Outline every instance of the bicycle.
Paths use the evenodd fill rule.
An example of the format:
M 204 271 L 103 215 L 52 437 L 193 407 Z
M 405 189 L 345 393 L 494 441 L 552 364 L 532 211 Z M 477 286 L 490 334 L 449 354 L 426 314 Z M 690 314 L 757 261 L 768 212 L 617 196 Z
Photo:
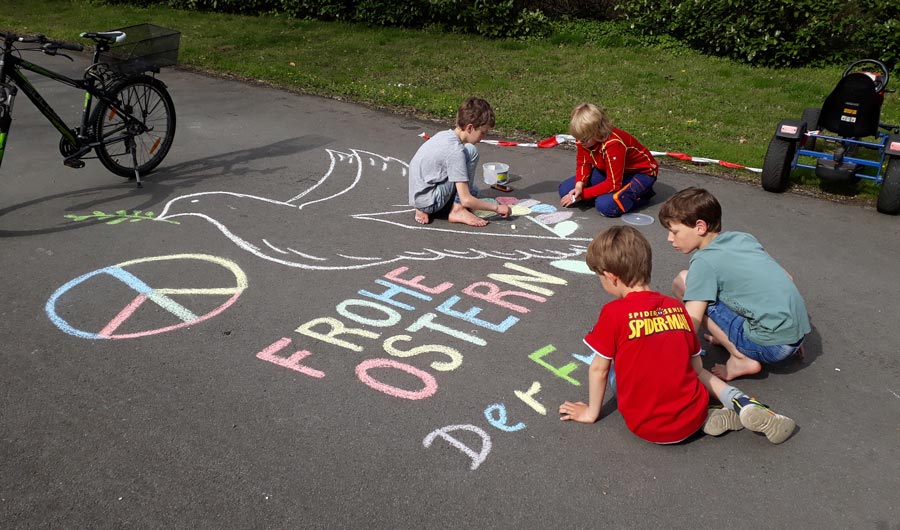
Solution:
M 93 151 L 103 166 L 118 176 L 135 179 L 141 188 L 141 177 L 153 171 L 164 159 L 173 143 L 176 121 L 174 104 L 165 84 L 155 77 L 161 67 L 175 65 L 179 33 L 157 26 L 143 24 L 114 31 L 81 33 L 81 37 L 94 41 L 93 56 L 81 79 L 75 79 L 32 63 L 20 57 L 23 51 L 38 51 L 51 56 L 62 56 L 75 61 L 59 50 L 82 52 L 84 45 L 49 39 L 43 35 L 23 36 L 1 31 L 2 51 L 0 58 L 0 165 L 3 159 L 8 134 L 11 127 L 13 102 L 20 89 L 61 135 L 59 149 L 64 165 L 74 168 L 85 167 L 84 159 Z M 86 92 L 79 126 L 73 128 L 64 121 L 23 74 L 25 70 Z M 163 30 L 168 49 L 160 49 L 159 30 Z M 138 37 L 130 44 L 128 38 L 133 33 Z M 171 35 L 175 36 L 173 50 Z

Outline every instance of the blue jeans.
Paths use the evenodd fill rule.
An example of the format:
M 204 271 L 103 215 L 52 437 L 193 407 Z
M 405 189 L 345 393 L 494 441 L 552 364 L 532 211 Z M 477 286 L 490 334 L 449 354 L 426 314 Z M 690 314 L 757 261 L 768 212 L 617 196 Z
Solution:
M 803 338 L 793 344 L 785 345 L 759 345 L 745 336 L 744 327 L 745 318 L 737 314 L 723 302 L 707 305 L 706 315 L 726 333 L 730 342 L 735 345 L 738 350 L 749 358 L 753 359 L 761 363 L 773 363 L 781 361 L 796 353 L 803 342 Z
M 617 391 L 616 376 L 614 368 L 614 363 L 611 363 L 610 368 L 607 379 L 607 387 L 605 395 L 611 398 L 616 396 Z
M 434 191 L 435 200 L 433 204 L 425 208 L 418 208 L 425 213 L 441 215 L 449 214 L 454 203 L 461 203 L 456 192 L 456 182 L 452 182 L 449 179 L 437 185 Z M 473 196 L 477 197 L 479 192 L 475 184 L 474 185 L 479 155 L 477 148 L 472 144 L 467 144 L 464 144 L 464 150 L 466 155 L 468 184 L 470 192 Z
M 607 194 L 601 195 L 595 198 L 595 207 L 600 214 L 609 217 L 617 217 L 632 210 L 636 207 L 646 202 L 654 193 L 652 188 L 656 181 L 656 177 L 644 174 L 624 175 L 623 184 L 621 188 Z M 560 198 L 574 191 L 576 177 L 572 176 L 560 183 L 558 190 Z M 586 187 L 597 185 L 607 178 L 606 173 L 594 167 Z

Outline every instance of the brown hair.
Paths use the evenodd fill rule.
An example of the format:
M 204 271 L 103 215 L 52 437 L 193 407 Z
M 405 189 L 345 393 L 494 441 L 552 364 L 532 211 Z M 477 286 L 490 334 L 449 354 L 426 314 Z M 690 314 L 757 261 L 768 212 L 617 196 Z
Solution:
M 721 231 L 721 222 L 722 212 L 721 205 L 713 195 L 703 188 L 690 187 L 678 192 L 667 200 L 661 207 L 658 214 L 660 222 L 664 227 L 669 228 L 671 224 L 679 223 L 689 227 L 694 227 L 699 220 L 703 220 L 707 226 L 707 231 L 717 233 Z
M 461 128 L 465 128 L 470 123 L 477 129 L 485 125 L 493 128 L 495 124 L 495 116 L 492 107 L 486 100 L 480 98 L 470 97 L 464 104 L 460 106 L 457 112 L 456 125 Z
M 583 103 L 576 106 L 573 110 L 571 114 L 569 126 L 569 133 L 580 141 L 591 138 L 597 138 L 604 141 L 612 134 L 612 123 L 608 116 L 598 107 L 589 103 Z
M 636 285 L 649 285 L 652 271 L 652 252 L 649 242 L 637 229 L 629 226 L 613 226 L 597 234 L 589 246 L 586 255 L 586 262 L 589 268 L 597 274 L 601 274 L 605 271 L 615 275 L 628 287 L 632 287 Z

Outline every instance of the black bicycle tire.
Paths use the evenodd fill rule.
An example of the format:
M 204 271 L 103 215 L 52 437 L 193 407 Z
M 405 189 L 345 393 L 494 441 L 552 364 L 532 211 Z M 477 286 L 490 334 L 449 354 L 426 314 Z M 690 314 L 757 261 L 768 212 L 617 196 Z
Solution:
M 136 144 L 140 150 L 150 149 L 150 156 L 144 160 L 139 156 L 137 171 L 141 177 L 150 173 L 161 163 L 168 153 L 174 140 L 176 124 L 176 115 L 173 101 L 164 84 L 155 78 L 145 75 L 140 75 L 122 80 L 113 86 L 110 91 L 112 98 L 120 104 L 132 108 L 132 115 L 141 115 L 146 126 L 148 116 L 143 116 L 144 112 L 149 110 L 152 116 L 161 106 L 166 115 L 162 118 L 165 128 L 163 134 L 155 134 L 158 122 L 152 130 L 135 137 Z M 116 175 L 126 178 L 135 177 L 135 170 L 130 152 L 123 141 L 109 144 L 102 143 L 95 148 L 98 158 L 104 167 Z M 111 127 L 118 114 L 112 110 L 108 103 L 101 101 L 96 108 L 91 119 L 95 139 L 99 142 L 106 136 L 106 127 Z M 136 100 L 142 88 L 154 92 L 158 101 L 151 102 Z

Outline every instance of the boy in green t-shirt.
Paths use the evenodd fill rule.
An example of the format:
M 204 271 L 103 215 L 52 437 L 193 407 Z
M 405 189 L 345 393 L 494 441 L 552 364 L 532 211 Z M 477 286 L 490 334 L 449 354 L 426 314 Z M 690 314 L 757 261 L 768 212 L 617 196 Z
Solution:
M 683 300 L 696 328 L 704 327 L 710 332 L 703 337 L 711 343 L 723 346 L 731 354 L 726 363 L 714 365 L 712 372 L 724 381 L 759 372 L 763 363 L 779 362 L 801 351 L 802 341 L 811 329 L 804 301 L 788 273 L 769 255 L 752 235 L 740 232 L 723 232 L 721 228 L 722 206 L 706 189 L 688 188 L 670 197 L 662 206 L 659 213 L 660 222 L 669 231 L 668 240 L 676 250 L 686 254 L 693 253 L 688 270 L 680 272 L 673 281 L 673 294 Z
M 588 376 L 589 403 L 567 401 L 559 406 L 560 419 L 592 424 L 599 419 L 601 405 L 607 393 L 617 395 L 619 410 L 630 431 L 648 441 L 661 444 L 677 443 L 690 437 L 699 430 L 713 436 L 744 428 L 764 434 L 771 443 L 783 443 L 795 431 L 795 421 L 776 412 L 703 369 L 700 355 L 701 349 L 694 329 L 681 302 L 651 289 L 652 251 L 649 243 L 639 231 L 630 226 L 613 226 L 597 234 L 587 249 L 586 260 L 589 268 L 597 275 L 603 289 L 615 299 L 603 306 L 595 326 L 583 339 L 594 353 Z M 725 408 L 708 410 L 710 395 L 717 397 Z

